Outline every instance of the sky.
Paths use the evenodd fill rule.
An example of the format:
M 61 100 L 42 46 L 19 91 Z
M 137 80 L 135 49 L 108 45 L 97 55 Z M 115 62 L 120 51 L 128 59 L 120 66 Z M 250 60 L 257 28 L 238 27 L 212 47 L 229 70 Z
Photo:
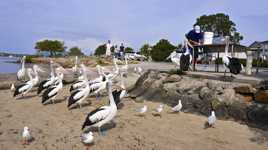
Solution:
M 160 39 L 164 38 L 169 40 L 172 44 L 176 45 L 182 42 L 184 36 L 192 27 L 198 17 L 205 14 L 224 13 L 228 14 L 235 23 L 238 30 L 244 37 L 242 44 L 248 45 L 255 41 L 261 41 L 268 40 L 268 6 L 268 0 L 206 0 L 117 0 L 2 0 L 0 4 L 0 51 L 31 54 L 35 53 L 35 42 L 44 39 L 55 39 L 64 41 L 67 47 L 79 46 L 87 55 L 99 45 L 104 43 L 109 39 L 115 44 L 125 43 L 126 46 L 130 46 L 137 50 L 145 43 L 154 44 Z

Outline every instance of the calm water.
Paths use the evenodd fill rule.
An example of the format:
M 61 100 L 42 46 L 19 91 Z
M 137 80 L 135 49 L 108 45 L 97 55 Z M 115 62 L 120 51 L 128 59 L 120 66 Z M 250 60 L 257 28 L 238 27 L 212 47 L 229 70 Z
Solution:
M 15 61 L 19 59 L 20 58 L 12 57 L 14 58 L 4 57 L 0 57 L 0 74 L 5 73 L 16 73 L 19 68 L 20 68 L 20 64 L 12 63 L 7 62 L 9 61 Z

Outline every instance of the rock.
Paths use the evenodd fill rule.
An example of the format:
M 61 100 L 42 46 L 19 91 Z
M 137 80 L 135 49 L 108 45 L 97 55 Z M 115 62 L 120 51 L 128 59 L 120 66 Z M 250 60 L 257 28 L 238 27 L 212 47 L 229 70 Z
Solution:
M 255 101 L 257 102 L 264 103 L 268 103 L 268 90 L 262 90 L 258 91 L 255 95 Z
M 178 82 L 183 78 L 181 76 L 177 75 L 172 75 L 170 76 L 169 76 L 162 82 L 167 83 L 174 82 Z
M 222 94 L 216 96 L 220 102 L 224 102 L 226 104 L 231 105 L 234 101 L 235 97 L 235 93 L 234 89 L 224 89 L 222 93 Z
M 252 102 L 253 101 L 253 97 L 249 95 L 244 95 L 244 101 L 247 102 Z
M 241 86 L 235 87 L 234 89 L 236 93 L 245 94 L 252 94 L 256 92 L 256 90 L 250 85 L 243 85 Z

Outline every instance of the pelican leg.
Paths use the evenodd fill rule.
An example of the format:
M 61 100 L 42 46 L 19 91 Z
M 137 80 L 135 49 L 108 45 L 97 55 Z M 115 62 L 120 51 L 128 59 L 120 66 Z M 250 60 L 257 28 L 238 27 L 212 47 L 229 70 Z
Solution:
M 100 136 L 105 136 L 107 134 L 105 132 L 101 130 L 101 127 L 98 127 L 98 131 Z

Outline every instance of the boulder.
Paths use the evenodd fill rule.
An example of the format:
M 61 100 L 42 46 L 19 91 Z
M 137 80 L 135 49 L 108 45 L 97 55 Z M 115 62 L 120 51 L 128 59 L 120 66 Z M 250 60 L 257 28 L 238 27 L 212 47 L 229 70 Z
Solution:
M 245 94 L 252 94 L 256 92 L 256 88 L 255 90 L 251 85 L 241 85 L 243 86 L 234 87 L 234 89 L 236 93 Z
M 183 78 L 181 76 L 177 75 L 173 74 L 175 75 L 171 75 L 166 78 L 163 82 L 166 83 L 174 82 L 178 82 Z
M 255 101 L 257 102 L 264 103 L 268 103 L 268 90 L 259 90 L 255 95 Z

